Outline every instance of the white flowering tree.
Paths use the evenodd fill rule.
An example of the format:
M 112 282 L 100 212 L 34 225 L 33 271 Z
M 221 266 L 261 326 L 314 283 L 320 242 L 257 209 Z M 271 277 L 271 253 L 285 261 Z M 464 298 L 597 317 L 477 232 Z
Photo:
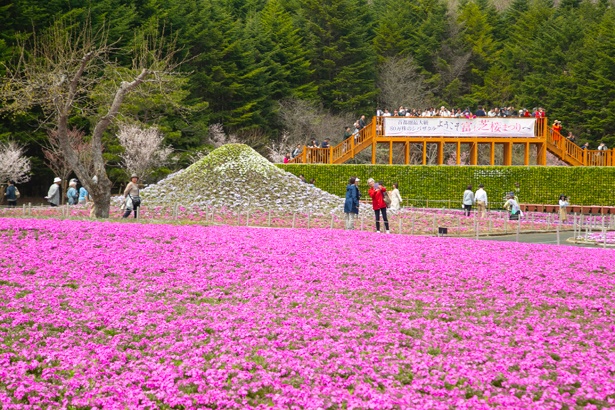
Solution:
M 0 183 L 6 183 L 7 181 L 12 180 L 17 184 L 26 182 L 30 180 L 31 163 L 29 158 L 25 156 L 25 151 L 24 147 L 14 142 L 10 141 L 11 142 L 0 143 Z
M 95 217 L 108 218 L 110 209 L 112 181 L 108 177 L 104 155 L 104 135 L 124 111 L 123 102 L 132 94 L 143 100 L 151 100 L 154 95 L 161 96 L 166 102 L 180 85 L 175 79 L 178 75 L 175 43 L 159 35 L 159 27 L 148 27 L 136 33 L 129 50 L 133 53 L 132 66 L 119 67 L 117 55 L 124 52 L 108 41 L 108 27 L 95 33 L 89 21 L 82 23 L 60 20 L 41 34 L 23 37 L 28 39 L 18 47 L 15 59 L 4 67 L 6 75 L 0 88 L 0 112 L 24 113 L 33 109 L 42 110 L 41 120 L 44 126 L 57 132 L 61 151 L 80 181 L 85 186 L 93 200 Z M 88 131 L 89 153 L 85 157 L 74 150 L 69 137 L 70 122 L 76 119 L 86 120 L 92 125 Z
M 122 167 L 130 174 L 134 173 L 138 175 L 141 180 L 146 180 L 154 169 L 165 164 L 173 150 L 170 146 L 164 146 L 164 135 L 156 128 L 143 129 L 136 125 L 121 124 L 117 135 L 120 145 L 124 148 L 124 152 L 120 154 Z

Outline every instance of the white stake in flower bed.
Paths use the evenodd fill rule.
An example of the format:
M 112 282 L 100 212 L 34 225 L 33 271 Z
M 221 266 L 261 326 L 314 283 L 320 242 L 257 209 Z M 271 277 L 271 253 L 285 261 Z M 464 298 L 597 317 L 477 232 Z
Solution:
M 521 225 L 521 218 L 519 218 L 518 221 L 517 225 L 516 238 L 516 242 L 519 242 L 519 237 Z

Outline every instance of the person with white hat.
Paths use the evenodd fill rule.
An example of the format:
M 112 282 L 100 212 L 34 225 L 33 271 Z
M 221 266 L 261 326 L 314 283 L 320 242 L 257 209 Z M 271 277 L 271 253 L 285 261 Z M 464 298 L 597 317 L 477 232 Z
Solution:
M 45 198 L 49 203 L 50 206 L 54 207 L 60 205 L 61 191 L 60 186 L 62 180 L 58 177 L 55 177 L 53 183 L 49 189 L 48 194 Z

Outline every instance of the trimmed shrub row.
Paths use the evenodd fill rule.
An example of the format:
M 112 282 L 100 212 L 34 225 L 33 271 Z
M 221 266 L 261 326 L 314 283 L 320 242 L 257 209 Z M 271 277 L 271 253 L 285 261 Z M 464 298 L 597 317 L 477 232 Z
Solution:
M 454 201 L 453 208 L 460 206 L 463 193 L 467 185 L 471 185 L 475 191 L 482 182 L 492 202 L 500 202 L 506 192 L 514 189 L 515 181 L 520 183 L 519 201 L 523 203 L 546 204 L 556 204 L 561 193 L 568 196 L 571 204 L 582 205 L 599 205 L 606 206 L 615 205 L 615 167 L 591 167 L 505 166 L 422 166 L 354 164 L 333 165 L 321 164 L 278 164 L 279 167 L 295 175 L 303 174 L 307 180 L 314 178 L 316 186 L 339 196 L 344 196 L 348 180 L 352 175 L 361 178 L 360 187 L 363 196 L 367 195 L 367 179 L 371 177 L 384 183 L 387 188 L 393 183 L 398 183 L 402 198 L 425 200 Z

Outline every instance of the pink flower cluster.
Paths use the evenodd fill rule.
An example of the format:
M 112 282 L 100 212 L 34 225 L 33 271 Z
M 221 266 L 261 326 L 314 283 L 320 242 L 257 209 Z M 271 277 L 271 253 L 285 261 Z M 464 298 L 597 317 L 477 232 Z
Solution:
M 418 237 L 323 229 L 308 230 L 186 226 L 55 220 L 1 219 L 0 238 L 0 408 L 195 408 L 366 409 L 597 408 L 615 406 L 615 254 L 610 250 L 505 243 L 457 238 Z

